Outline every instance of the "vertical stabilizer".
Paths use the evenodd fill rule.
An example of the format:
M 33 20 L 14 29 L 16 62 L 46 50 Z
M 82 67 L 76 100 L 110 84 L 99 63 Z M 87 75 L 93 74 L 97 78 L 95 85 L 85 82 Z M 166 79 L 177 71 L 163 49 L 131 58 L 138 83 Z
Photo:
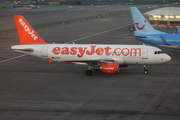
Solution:
M 22 45 L 27 44 L 49 44 L 44 41 L 42 39 L 31 26 L 25 19 L 22 15 L 14 15 L 14 18 L 15 22 L 19 37 L 20 41 L 20 42 Z
M 136 7 L 131 7 L 131 11 L 135 27 L 136 31 L 135 34 L 167 34 L 165 33 L 154 29 L 150 24 L 144 17 Z

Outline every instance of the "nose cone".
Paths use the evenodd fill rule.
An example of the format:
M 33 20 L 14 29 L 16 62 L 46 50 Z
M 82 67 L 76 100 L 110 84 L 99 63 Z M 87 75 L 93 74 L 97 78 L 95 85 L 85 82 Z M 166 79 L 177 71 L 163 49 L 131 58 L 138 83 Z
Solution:
M 167 62 L 171 61 L 171 57 L 168 55 L 166 55 L 165 61 Z

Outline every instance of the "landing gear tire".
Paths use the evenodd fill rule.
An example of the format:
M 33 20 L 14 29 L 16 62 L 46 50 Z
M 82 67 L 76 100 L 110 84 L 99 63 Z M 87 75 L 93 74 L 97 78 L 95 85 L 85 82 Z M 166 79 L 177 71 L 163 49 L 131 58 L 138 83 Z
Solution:
M 88 76 L 92 75 L 92 70 L 87 70 L 86 73 L 87 77 Z
M 144 73 L 145 75 L 148 74 L 148 70 L 146 69 L 147 67 L 147 65 L 143 65 L 144 69 Z
M 148 70 L 144 70 L 144 74 L 148 74 Z

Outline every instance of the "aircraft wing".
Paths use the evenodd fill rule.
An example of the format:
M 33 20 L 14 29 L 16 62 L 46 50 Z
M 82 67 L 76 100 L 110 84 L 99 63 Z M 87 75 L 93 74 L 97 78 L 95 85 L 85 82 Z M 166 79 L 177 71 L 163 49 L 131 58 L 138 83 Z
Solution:
M 66 60 L 60 60 L 62 63 L 72 63 L 77 62 L 92 63 L 103 63 L 114 62 L 118 62 L 120 64 L 124 64 L 124 60 L 121 58 L 118 59 L 118 60 L 111 58 L 104 58 L 102 59 L 93 58 L 89 59 L 80 59 Z M 59 60 L 48 59 L 48 60 L 52 62 L 53 61 L 57 61 Z
M 114 62 L 114 60 L 112 59 L 74 59 L 72 60 L 60 60 L 62 61 L 71 63 L 72 62 L 100 62 L 98 63 L 107 62 Z

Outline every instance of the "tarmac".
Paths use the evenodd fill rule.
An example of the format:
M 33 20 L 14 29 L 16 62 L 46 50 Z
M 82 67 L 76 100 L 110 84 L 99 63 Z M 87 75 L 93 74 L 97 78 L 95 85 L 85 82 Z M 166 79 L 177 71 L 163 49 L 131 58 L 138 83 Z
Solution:
M 158 5 L 112 5 L 74 6 L 68 6 L 44 5 L 39 9 L 25 10 L 5 9 L 1 9 L 0 13 L 0 100 L 0 119 L 5 120 L 78 120 L 165 120 L 175 120 L 180 119 L 180 61 L 180 50 L 159 47 L 166 53 L 170 55 L 172 60 L 165 64 L 155 65 L 151 65 L 147 67 L 149 74 L 143 75 L 143 65 L 131 65 L 126 68 L 121 68 L 120 74 L 106 74 L 99 71 L 94 71 L 91 77 L 84 74 L 88 66 L 77 66 L 72 64 L 53 62 L 49 65 L 48 60 L 44 60 L 31 56 L 21 54 L 11 50 L 10 46 L 20 44 L 13 18 L 14 13 L 23 15 L 26 19 L 34 28 L 39 35 L 48 43 L 66 43 L 71 44 L 74 42 L 78 44 L 136 44 L 138 45 L 143 43 L 135 39 L 133 31 L 129 31 L 129 26 L 132 25 L 132 18 L 130 10 L 130 6 L 137 7 L 142 13 L 164 6 Z M 156 28 L 169 33 L 178 33 L 175 28 Z

